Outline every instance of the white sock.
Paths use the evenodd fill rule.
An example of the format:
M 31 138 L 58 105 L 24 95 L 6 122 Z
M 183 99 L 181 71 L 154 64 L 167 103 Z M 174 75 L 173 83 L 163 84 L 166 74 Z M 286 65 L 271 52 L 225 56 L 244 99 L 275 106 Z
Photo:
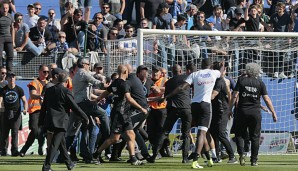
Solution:
M 212 157 L 213 158 L 217 158 L 216 154 L 216 150 L 215 149 L 211 149 Z

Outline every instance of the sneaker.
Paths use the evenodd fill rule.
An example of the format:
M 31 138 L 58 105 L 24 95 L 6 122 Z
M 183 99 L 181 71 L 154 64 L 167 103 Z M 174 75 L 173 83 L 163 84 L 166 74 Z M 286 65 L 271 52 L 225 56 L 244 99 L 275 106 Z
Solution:
M 251 166 L 258 166 L 258 163 L 257 162 L 253 162 L 252 161 Z
M 155 163 L 155 158 L 156 157 L 152 156 L 146 159 L 147 161 L 147 162 L 151 163 Z
M 195 162 L 192 162 L 192 166 L 190 166 L 194 169 L 203 169 L 203 166 L 200 166 L 197 161 L 193 161 Z
M 212 158 L 213 163 L 218 163 L 222 162 L 222 160 L 218 158 Z
M 240 156 L 239 161 L 240 161 L 240 165 L 243 166 L 245 166 L 245 160 L 244 156 Z
M 131 165 L 136 165 L 134 166 L 143 165 L 146 164 L 144 162 L 140 160 L 136 160 L 135 162 L 131 162 Z
M 212 159 L 211 159 L 207 161 L 207 165 L 208 167 L 212 167 L 214 164 Z
M 232 164 L 238 163 L 238 162 L 235 157 L 230 159 L 229 159 L 227 163 Z
M 288 77 L 288 78 L 292 78 L 296 76 L 294 74 L 292 71 L 291 73 Z
M 279 74 L 278 76 L 278 72 L 275 72 L 273 76 L 273 78 L 278 78 Z
M 223 160 L 229 158 L 228 154 L 224 153 L 220 155 L 220 158 Z
M 281 72 L 278 77 L 282 79 L 284 79 L 289 78 L 283 73 L 285 72 Z

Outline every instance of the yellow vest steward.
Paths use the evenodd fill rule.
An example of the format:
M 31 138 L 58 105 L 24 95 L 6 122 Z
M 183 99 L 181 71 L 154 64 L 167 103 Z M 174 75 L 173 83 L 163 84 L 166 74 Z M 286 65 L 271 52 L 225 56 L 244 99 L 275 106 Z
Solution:
M 41 110 L 41 100 L 39 99 L 31 99 L 29 96 L 28 105 L 28 113 L 30 114 L 38 110 Z M 26 86 L 29 88 L 31 86 L 35 87 L 36 90 L 39 95 L 41 94 L 43 90 L 43 86 L 39 80 L 35 79 Z

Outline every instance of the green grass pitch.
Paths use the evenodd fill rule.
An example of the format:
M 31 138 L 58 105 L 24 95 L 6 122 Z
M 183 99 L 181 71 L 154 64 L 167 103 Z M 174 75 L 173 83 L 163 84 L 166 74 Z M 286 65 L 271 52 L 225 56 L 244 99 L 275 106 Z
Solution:
M 147 163 L 142 166 L 132 166 L 128 163 L 126 161 L 114 163 L 104 163 L 101 165 L 90 164 L 86 164 L 79 162 L 73 171 L 139 171 L 170 171 L 193 170 L 198 170 L 198 169 L 191 169 L 190 163 L 186 164 L 181 164 L 181 156 L 176 155 L 175 157 L 171 158 L 164 158 L 157 160 L 155 164 Z M 250 166 L 249 158 L 246 159 L 246 166 L 240 166 L 240 164 L 226 164 L 227 160 L 223 160 L 223 163 L 216 164 L 212 167 L 204 167 L 204 169 L 200 169 L 199 170 L 218 171 L 291 171 L 298 171 L 298 155 L 259 155 L 259 166 L 254 167 Z M 0 157 L 0 171 L 41 171 L 42 166 L 45 156 L 25 156 L 24 158 L 18 157 L 12 157 L 9 156 L 5 157 Z M 53 164 L 52 167 L 55 171 L 66 171 L 67 169 L 64 164 Z M 203 159 L 199 159 L 200 165 L 204 166 Z M 124 159 L 128 159 L 125 156 Z

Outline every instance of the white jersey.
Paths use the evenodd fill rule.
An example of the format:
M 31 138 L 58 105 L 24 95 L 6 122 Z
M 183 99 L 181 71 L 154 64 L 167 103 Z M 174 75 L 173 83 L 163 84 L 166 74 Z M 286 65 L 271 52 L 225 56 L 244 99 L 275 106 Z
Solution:
M 187 83 L 194 86 L 194 95 L 192 101 L 192 103 L 197 102 L 199 103 L 203 101 L 206 102 L 211 103 L 211 97 L 214 85 L 215 85 L 216 79 L 220 77 L 221 73 L 217 70 L 205 69 L 190 74 L 186 80 Z

